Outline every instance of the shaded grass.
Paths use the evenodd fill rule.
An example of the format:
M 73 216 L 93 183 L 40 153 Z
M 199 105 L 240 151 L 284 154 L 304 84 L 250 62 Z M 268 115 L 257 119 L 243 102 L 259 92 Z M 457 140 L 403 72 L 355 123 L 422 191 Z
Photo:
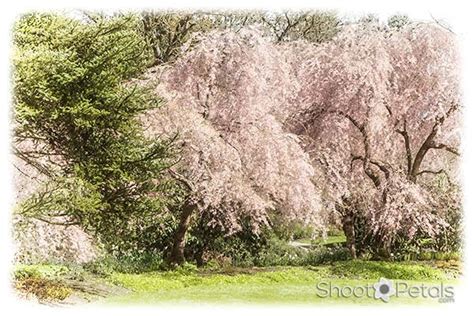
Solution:
M 408 262 L 389 262 L 352 260 L 354 261 L 340 262 L 328 267 L 332 276 L 340 278 L 363 279 L 376 279 L 383 277 L 390 279 L 411 280 L 442 280 L 449 277 L 444 270 L 436 268 L 428 264 L 423 264 Z

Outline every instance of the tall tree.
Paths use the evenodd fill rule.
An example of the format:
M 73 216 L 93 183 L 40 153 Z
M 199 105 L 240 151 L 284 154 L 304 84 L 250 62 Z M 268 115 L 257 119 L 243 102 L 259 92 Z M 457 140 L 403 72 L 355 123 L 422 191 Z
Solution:
M 168 142 L 160 139 L 151 141 L 143 135 L 137 116 L 144 111 L 158 106 L 159 98 L 149 92 L 147 88 L 135 84 L 129 80 L 140 74 L 149 63 L 151 58 L 139 30 L 139 19 L 132 15 L 112 17 L 95 16 L 88 20 L 70 19 L 60 15 L 35 13 L 23 16 L 15 25 L 14 38 L 14 146 L 16 155 L 46 175 L 53 184 L 48 184 L 28 201 L 24 209 L 38 217 L 64 224 L 79 224 L 97 234 L 99 238 L 113 249 L 120 248 L 128 243 L 128 238 L 137 234 L 134 230 L 140 226 L 152 224 L 163 208 L 161 176 L 168 163 Z M 64 194 L 68 188 L 80 192 Z M 67 198 L 74 195 L 78 200 Z
M 419 231 L 432 235 L 445 223 L 442 219 L 442 207 L 436 202 L 437 194 L 428 186 L 416 180 L 423 176 L 445 174 L 452 177 L 456 169 L 459 119 L 458 114 L 460 104 L 458 82 L 457 53 L 453 34 L 436 26 L 423 24 L 387 31 L 376 25 L 364 24 L 347 27 L 333 42 L 319 49 L 300 45 L 296 49 L 303 52 L 294 62 L 298 79 L 302 84 L 296 113 L 292 123 L 294 132 L 306 136 L 307 148 L 314 148 L 315 158 L 326 171 L 336 207 L 342 214 L 350 249 L 354 249 L 353 222 L 357 208 L 363 207 L 374 233 L 379 239 L 380 247 L 388 250 L 398 233 L 412 238 Z M 427 156 L 431 152 L 437 151 L 437 155 Z
M 298 138 L 286 131 L 282 124 L 287 114 L 288 100 L 292 95 L 290 70 L 282 60 L 281 50 L 258 33 L 243 30 L 237 34 L 230 31 L 209 33 L 194 49 L 177 61 L 175 65 L 161 76 L 162 83 L 156 91 L 167 99 L 167 106 L 146 115 L 145 119 L 151 135 L 172 135 L 179 132 L 177 144 L 181 146 L 181 160 L 170 171 L 171 175 L 183 183 L 188 192 L 184 199 L 171 257 L 171 262 L 180 263 L 184 260 L 185 233 L 193 216 L 200 216 L 205 213 L 210 219 L 209 225 L 217 225 L 230 234 L 240 230 L 242 218 L 250 218 L 255 230 L 268 223 L 270 212 L 278 212 L 284 218 L 298 219 L 316 225 L 321 224 L 319 192 L 314 182 L 315 173 L 308 156 L 300 147 Z
M 261 13 L 261 20 L 264 26 L 272 36 L 277 43 L 298 40 L 306 40 L 315 43 L 321 43 L 331 40 L 339 31 L 342 24 L 336 13 L 329 11 L 306 11 L 296 12 L 289 12 L 275 13 L 271 12 Z

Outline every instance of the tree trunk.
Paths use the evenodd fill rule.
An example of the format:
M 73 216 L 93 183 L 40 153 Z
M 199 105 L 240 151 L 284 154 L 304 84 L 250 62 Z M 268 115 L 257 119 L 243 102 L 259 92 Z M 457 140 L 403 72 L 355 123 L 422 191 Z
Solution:
M 391 240 L 389 239 L 387 240 L 380 240 L 379 243 L 380 244 L 378 248 L 378 256 L 383 260 L 388 261 L 392 260 L 391 251 Z
M 351 255 L 351 257 L 355 259 L 357 256 L 356 252 L 355 237 L 354 217 L 354 213 L 352 211 L 348 211 L 342 218 L 343 230 L 346 237 L 346 246 L 348 249 Z
M 177 228 L 174 237 L 173 245 L 171 253 L 169 257 L 169 263 L 173 265 L 179 265 L 183 264 L 185 260 L 184 256 L 185 240 L 185 236 L 190 224 L 191 216 L 196 208 L 194 204 L 185 203 L 182 208 L 180 217 L 180 221 Z

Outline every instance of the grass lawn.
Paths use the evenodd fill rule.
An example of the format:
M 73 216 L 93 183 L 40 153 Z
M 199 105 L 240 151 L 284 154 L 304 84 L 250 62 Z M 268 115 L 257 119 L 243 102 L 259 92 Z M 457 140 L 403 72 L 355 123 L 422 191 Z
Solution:
M 328 236 L 325 238 L 321 237 L 317 237 L 317 238 L 313 240 L 310 238 L 304 238 L 296 240 L 296 242 L 303 243 L 310 245 L 328 245 L 338 243 L 343 243 L 346 241 L 346 237 L 342 234 L 340 235 L 336 235 Z
M 208 271 L 204 270 L 188 272 L 179 271 L 175 272 L 157 272 L 141 274 L 128 274 L 114 273 L 108 278 L 112 283 L 131 289 L 131 293 L 106 298 L 100 304 L 134 304 L 201 303 L 234 303 L 243 304 L 247 303 L 278 304 L 343 304 L 352 303 L 365 305 L 378 304 L 387 304 L 373 298 L 373 290 L 369 290 L 372 296 L 358 298 L 354 296 L 348 297 L 320 297 L 315 286 L 320 282 L 331 282 L 333 287 L 356 286 L 371 286 L 382 277 L 392 280 L 405 280 L 410 286 L 417 285 L 433 286 L 442 284 L 451 286 L 456 283 L 455 274 L 451 274 L 448 269 L 440 269 L 428 264 L 414 263 L 396 263 L 361 261 L 350 261 L 315 267 L 278 267 L 262 269 L 255 268 L 247 269 L 234 269 L 226 271 Z M 438 299 L 424 298 L 414 299 L 405 294 L 398 297 L 391 296 L 389 304 L 427 304 L 438 303 Z

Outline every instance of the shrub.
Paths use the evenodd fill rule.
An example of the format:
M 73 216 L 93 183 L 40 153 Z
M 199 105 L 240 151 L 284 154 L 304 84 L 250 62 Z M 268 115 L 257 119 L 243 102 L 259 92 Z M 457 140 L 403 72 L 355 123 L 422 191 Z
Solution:
M 14 267 L 13 274 L 14 274 L 14 278 L 18 280 L 22 279 L 31 278 L 46 278 L 50 279 L 65 275 L 70 271 L 67 267 L 60 265 L 25 265 L 21 264 Z
M 254 260 L 254 264 L 258 266 L 277 266 L 298 265 L 302 264 L 308 252 L 308 250 L 302 248 L 290 246 L 287 241 L 286 241 L 273 237 L 268 240 L 268 243 L 265 248 L 261 250 Z
M 110 276 L 113 272 L 126 273 L 142 273 L 156 271 L 164 269 L 164 261 L 161 252 L 142 252 L 144 253 L 139 253 L 117 256 L 108 255 L 84 265 L 84 269 L 94 274 L 101 276 Z
M 226 234 L 224 230 L 218 227 L 212 227 L 208 225 L 209 218 L 203 215 L 195 224 L 191 229 L 187 242 L 187 247 L 185 253 L 187 259 L 201 266 L 212 260 L 222 266 L 231 264 L 237 266 L 251 266 L 255 257 L 267 244 L 270 234 L 270 230 L 265 229 L 259 234 L 253 232 L 250 222 L 243 219 L 242 226 L 242 230 L 230 236 Z
M 346 261 L 352 259 L 351 255 L 348 249 L 343 246 L 339 245 L 334 247 L 319 247 L 307 253 L 303 261 L 305 265 L 317 265 L 326 263 L 330 263 L 340 261 Z
M 267 247 L 263 248 L 254 260 L 254 264 L 258 266 L 293 266 L 316 265 L 338 261 L 350 260 L 351 258 L 349 251 L 344 247 L 340 245 L 336 245 L 331 247 L 325 246 L 320 246 L 308 248 L 296 247 L 289 245 L 288 242 L 280 240 L 276 238 L 271 238 L 268 243 Z

